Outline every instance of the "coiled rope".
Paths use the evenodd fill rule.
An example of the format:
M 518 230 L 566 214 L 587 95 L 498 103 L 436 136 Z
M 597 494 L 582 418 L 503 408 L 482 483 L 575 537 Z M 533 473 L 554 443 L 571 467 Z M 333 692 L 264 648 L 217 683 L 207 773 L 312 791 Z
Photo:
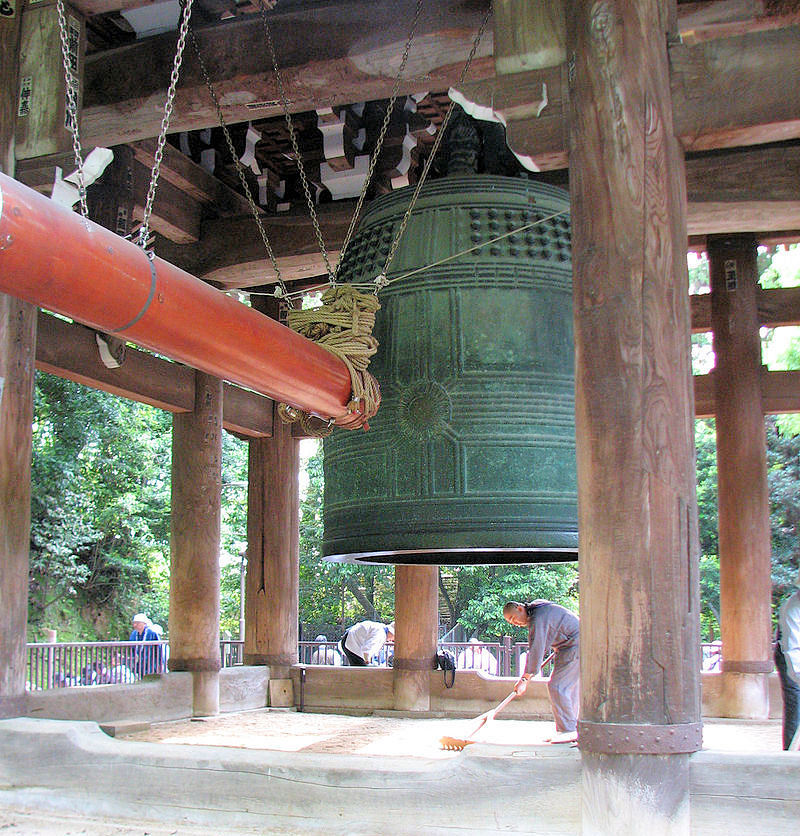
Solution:
M 378 342 L 372 335 L 376 312 L 381 307 L 375 295 L 360 292 L 351 285 L 343 284 L 330 287 L 322 293 L 322 307 L 300 310 L 290 310 L 288 314 L 288 326 L 337 356 L 345 363 L 351 376 L 352 392 L 348 407 L 349 416 L 336 421 L 349 428 L 360 427 L 369 430 L 368 420 L 376 414 L 380 401 L 380 387 L 374 376 L 367 371 L 370 358 L 377 352 Z M 279 416 L 287 423 L 299 422 L 307 434 L 323 437 L 332 433 L 333 422 L 323 422 L 303 410 L 281 403 L 278 407 Z

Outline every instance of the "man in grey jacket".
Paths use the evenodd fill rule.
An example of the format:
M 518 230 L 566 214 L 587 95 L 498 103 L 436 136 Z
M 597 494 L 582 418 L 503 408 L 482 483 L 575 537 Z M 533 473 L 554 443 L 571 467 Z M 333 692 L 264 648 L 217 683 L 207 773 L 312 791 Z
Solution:
M 540 599 L 529 603 L 509 602 L 504 606 L 503 613 L 506 620 L 513 625 L 527 628 L 529 632 L 529 648 L 525 670 L 515 685 L 514 690 L 517 695 L 524 693 L 529 679 L 539 673 L 545 656 L 551 649 L 554 653 L 553 671 L 547 685 L 549 699 L 555 720 L 557 733 L 549 742 L 554 743 L 569 743 L 577 740 L 577 722 L 579 706 L 579 620 L 576 615 L 562 606 L 546 600 Z

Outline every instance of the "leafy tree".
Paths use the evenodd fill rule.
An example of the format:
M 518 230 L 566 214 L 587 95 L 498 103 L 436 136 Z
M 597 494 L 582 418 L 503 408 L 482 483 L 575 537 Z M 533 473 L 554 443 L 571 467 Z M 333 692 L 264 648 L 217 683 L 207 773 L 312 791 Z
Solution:
M 307 486 L 301 499 L 300 534 L 300 620 L 304 627 L 304 635 L 334 630 L 339 633 L 354 622 L 365 619 L 386 621 L 394 619 L 394 572 L 392 567 L 329 563 L 321 558 L 323 527 L 322 509 L 323 501 L 322 445 L 318 443 L 306 462 Z
M 700 549 L 702 555 L 716 555 L 718 551 L 717 467 L 716 454 L 716 438 L 715 421 L 711 419 L 700 419 L 695 422 L 695 435 L 698 517 Z
M 526 631 L 510 626 L 502 616 L 503 605 L 511 600 L 524 602 L 544 597 L 578 612 L 577 568 L 575 564 L 560 563 L 548 565 L 527 565 L 459 567 L 459 574 L 469 578 L 472 596 L 459 617 L 459 623 L 471 633 L 479 638 L 490 640 L 502 635 L 516 636 L 517 640 L 528 640 Z
M 52 376 L 38 373 L 35 396 L 33 436 L 30 607 L 30 622 L 34 636 L 43 627 L 55 627 L 66 639 L 128 634 L 130 613 L 153 587 L 147 564 L 152 556 L 168 554 L 169 520 L 169 416 L 160 411 Z
M 772 578 L 776 604 L 790 588 L 800 562 L 800 531 L 797 526 L 800 521 L 800 435 L 781 432 L 775 417 L 769 416 L 766 421 L 768 474 L 770 493 L 772 540 Z

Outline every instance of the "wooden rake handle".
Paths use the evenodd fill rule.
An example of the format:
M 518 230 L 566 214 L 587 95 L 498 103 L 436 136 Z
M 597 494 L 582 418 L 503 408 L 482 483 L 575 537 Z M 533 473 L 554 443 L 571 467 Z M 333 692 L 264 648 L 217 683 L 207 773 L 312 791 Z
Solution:
M 476 734 L 488 721 L 494 719 L 495 715 L 501 711 L 507 704 L 517 696 L 516 692 L 512 691 L 509 695 L 502 700 L 498 705 L 476 718 L 476 726 L 467 737 L 470 738 Z

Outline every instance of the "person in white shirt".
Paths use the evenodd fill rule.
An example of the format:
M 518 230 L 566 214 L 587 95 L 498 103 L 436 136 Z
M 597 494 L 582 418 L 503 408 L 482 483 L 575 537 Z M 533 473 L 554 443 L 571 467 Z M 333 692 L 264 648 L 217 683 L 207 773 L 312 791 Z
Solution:
M 482 670 L 494 676 L 498 675 L 498 665 L 497 660 L 490 650 L 482 646 L 477 638 L 471 638 L 469 647 L 463 649 L 458 655 L 456 665 L 458 669 L 469 669 Z
M 387 641 L 394 642 L 394 621 L 387 625 L 380 622 L 370 621 L 362 621 L 350 627 L 344 634 L 340 642 L 340 648 L 351 666 L 367 666 L 380 653 Z
M 798 730 L 800 706 L 800 569 L 793 585 L 797 588 L 791 596 L 784 600 L 779 609 L 777 639 L 775 647 L 775 662 L 781 685 L 784 705 L 782 737 L 783 749 L 788 751 Z

